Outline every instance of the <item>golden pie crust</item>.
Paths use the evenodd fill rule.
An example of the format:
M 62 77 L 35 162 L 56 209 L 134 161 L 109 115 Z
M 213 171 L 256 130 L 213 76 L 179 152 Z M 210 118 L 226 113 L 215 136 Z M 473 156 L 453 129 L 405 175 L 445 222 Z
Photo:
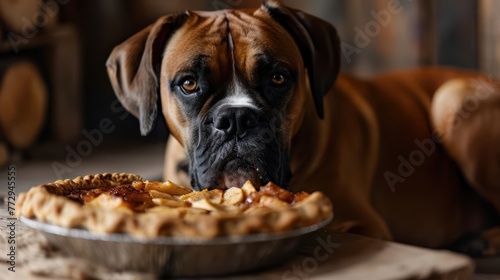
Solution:
M 135 174 L 106 173 L 58 181 L 34 187 L 28 192 L 20 194 L 16 209 L 16 217 L 22 216 L 69 228 L 81 228 L 98 233 L 126 233 L 138 237 L 154 238 L 160 236 L 201 237 L 210 237 L 270 232 L 280 232 L 316 224 L 329 218 L 332 214 L 332 205 L 329 199 L 321 192 L 293 194 L 271 183 L 257 190 L 248 182 L 240 188 L 232 188 L 225 190 L 206 190 L 197 192 L 170 182 L 148 181 Z

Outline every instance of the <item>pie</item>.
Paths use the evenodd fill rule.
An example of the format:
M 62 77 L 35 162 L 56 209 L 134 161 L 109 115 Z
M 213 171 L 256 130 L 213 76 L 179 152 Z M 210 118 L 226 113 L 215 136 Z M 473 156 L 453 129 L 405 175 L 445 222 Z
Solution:
M 294 194 L 271 183 L 257 189 L 248 181 L 240 188 L 205 190 L 197 192 L 169 181 L 148 181 L 135 174 L 106 173 L 58 181 L 34 187 L 26 193 L 19 194 L 16 215 L 69 228 L 82 228 L 97 233 L 126 233 L 134 236 L 151 238 L 161 236 L 204 237 L 208 238 L 220 236 L 239 235 L 268 232 L 280 232 L 316 224 L 330 218 L 332 214 L 332 205 L 329 199 L 320 192 L 307 193 L 303 192 Z

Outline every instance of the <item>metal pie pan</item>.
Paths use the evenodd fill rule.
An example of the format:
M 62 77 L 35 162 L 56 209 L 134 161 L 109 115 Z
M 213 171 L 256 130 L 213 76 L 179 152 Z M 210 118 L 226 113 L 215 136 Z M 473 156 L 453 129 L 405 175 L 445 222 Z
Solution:
M 281 264 L 292 257 L 300 244 L 301 237 L 325 226 L 332 220 L 333 215 L 328 219 L 313 225 L 284 232 L 272 233 L 265 233 L 237 236 L 218 237 L 209 239 L 202 239 L 175 237 L 160 237 L 152 239 L 143 239 L 120 233 L 110 234 L 96 234 L 83 229 L 67 228 L 45 223 L 21 216 L 20 220 L 29 227 L 39 231 L 55 246 L 59 248 L 66 254 L 86 259 L 91 262 L 105 266 L 118 271 L 136 271 L 152 273 L 157 275 L 183 277 L 208 276 L 216 276 L 255 271 Z

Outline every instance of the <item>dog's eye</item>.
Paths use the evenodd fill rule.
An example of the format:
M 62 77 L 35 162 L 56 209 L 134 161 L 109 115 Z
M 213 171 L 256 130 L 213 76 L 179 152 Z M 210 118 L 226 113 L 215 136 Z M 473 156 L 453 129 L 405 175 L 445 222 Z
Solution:
M 183 90 L 186 94 L 189 94 L 197 92 L 199 89 L 196 79 L 192 78 L 193 77 L 189 77 L 184 79 L 181 81 L 181 86 Z
M 271 81 L 270 81 L 272 86 L 278 87 L 282 87 L 282 86 L 286 85 L 288 80 L 285 74 L 279 73 L 273 73 L 271 77 Z

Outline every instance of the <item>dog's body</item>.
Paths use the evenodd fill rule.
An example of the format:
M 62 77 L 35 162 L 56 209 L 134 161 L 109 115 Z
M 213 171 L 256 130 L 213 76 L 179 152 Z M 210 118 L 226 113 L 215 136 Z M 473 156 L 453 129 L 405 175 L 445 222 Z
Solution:
M 494 120 L 499 120 L 500 100 L 498 88 L 478 74 L 449 69 L 420 69 L 389 74 L 365 81 L 342 73 L 332 87 L 339 68 L 338 40 L 333 28 L 321 20 L 282 6 L 271 0 L 256 10 L 193 13 L 164 18 L 115 49 L 108 64 L 113 85 L 124 106 L 140 118 L 142 133 L 149 131 L 156 108 L 155 85 L 160 87 L 163 112 L 172 135 L 167 147 L 165 175 L 168 179 L 185 183 L 177 164 L 188 158 L 190 181 L 194 188 L 227 188 L 251 179 L 256 184 L 274 181 L 295 191 L 321 190 L 331 198 L 335 207 L 334 228 L 386 239 L 390 239 L 430 247 L 450 246 L 465 235 L 476 233 L 497 225 L 500 211 L 500 177 L 495 171 L 500 169 L 499 147 L 492 145 L 500 140 L 500 130 L 494 126 Z M 494 234 L 489 234 L 489 253 L 495 250 Z M 155 64 L 159 64 L 159 74 L 153 71 Z

